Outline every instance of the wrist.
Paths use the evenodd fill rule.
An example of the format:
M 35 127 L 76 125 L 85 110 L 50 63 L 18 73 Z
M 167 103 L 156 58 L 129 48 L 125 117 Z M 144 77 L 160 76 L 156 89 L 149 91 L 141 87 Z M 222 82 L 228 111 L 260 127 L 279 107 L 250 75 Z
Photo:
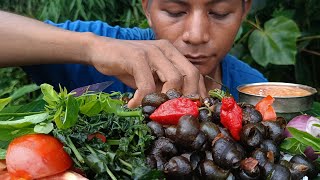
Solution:
M 76 42 L 79 46 L 79 53 L 75 54 L 75 55 L 73 58 L 74 61 L 79 64 L 92 65 L 92 48 L 95 46 L 93 45 L 96 40 L 94 40 L 98 37 L 96 35 L 90 32 L 84 32 L 82 33 L 75 33 L 74 35 L 74 39 L 76 39 Z

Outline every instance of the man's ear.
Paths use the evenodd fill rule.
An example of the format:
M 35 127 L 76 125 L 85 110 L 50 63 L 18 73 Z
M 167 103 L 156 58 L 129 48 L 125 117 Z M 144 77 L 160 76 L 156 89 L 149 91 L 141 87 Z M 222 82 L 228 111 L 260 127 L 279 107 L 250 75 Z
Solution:
M 150 16 L 150 6 L 152 6 L 148 3 L 151 3 L 150 0 L 141 0 L 142 2 L 142 7 L 145 15 L 148 21 L 149 26 L 152 27 L 152 22 Z
M 252 4 L 252 0 L 244 0 L 244 11 L 243 15 L 242 20 L 244 20 L 250 11 Z

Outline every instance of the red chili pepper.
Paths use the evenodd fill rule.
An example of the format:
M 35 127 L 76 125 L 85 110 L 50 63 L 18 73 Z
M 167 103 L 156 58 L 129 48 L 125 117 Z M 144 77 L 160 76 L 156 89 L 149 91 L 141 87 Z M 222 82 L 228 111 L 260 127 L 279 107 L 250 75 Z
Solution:
M 93 139 L 93 138 L 97 138 L 100 139 L 104 144 L 106 142 L 106 138 L 102 133 L 96 132 L 97 133 L 89 134 L 87 138 L 89 141 Z
M 179 119 L 184 115 L 189 114 L 195 117 L 198 117 L 199 113 L 197 103 L 187 98 L 184 98 L 180 97 L 182 98 L 177 98 L 170 100 L 167 101 L 162 104 L 150 115 L 150 119 L 157 122 L 161 124 L 174 125 L 178 124 Z
M 242 128 L 242 111 L 241 107 L 237 104 L 233 97 L 225 97 L 223 98 L 222 99 L 222 103 L 220 115 L 221 123 L 222 123 L 224 127 L 228 129 L 232 136 L 235 140 L 240 140 L 240 132 Z
M 271 96 L 269 95 L 267 96 L 261 100 L 256 104 L 255 109 L 259 111 L 262 114 L 263 120 L 276 120 L 276 113 L 272 105 L 275 99 Z

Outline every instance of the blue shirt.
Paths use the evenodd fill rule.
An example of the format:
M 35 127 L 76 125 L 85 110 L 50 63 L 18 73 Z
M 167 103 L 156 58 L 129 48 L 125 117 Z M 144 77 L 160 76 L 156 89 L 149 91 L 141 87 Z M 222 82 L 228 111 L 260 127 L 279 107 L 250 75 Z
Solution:
M 113 91 L 128 92 L 134 92 L 134 89 L 130 88 L 114 77 L 104 75 L 91 66 L 76 64 L 51 64 L 49 65 L 41 65 L 27 66 L 23 68 L 37 84 L 48 83 L 57 88 L 59 84 L 63 87 L 65 87 L 70 91 L 76 88 L 96 83 L 107 81 L 111 81 L 115 82 L 104 91 L 109 92 Z M 45 22 L 49 24 L 67 30 L 79 32 L 91 32 L 97 35 L 102 36 L 120 39 L 131 40 L 155 40 L 155 35 L 151 29 L 129 28 L 122 28 L 118 26 L 111 26 L 106 23 L 99 21 L 74 21 L 76 22 L 67 21 L 63 23 L 56 24 L 50 21 Z M 263 82 L 267 81 L 260 72 L 252 68 L 247 64 L 228 54 L 222 61 L 222 83 L 229 88 L 231 94 L 238 100 L 237 86 L 248 83 Z

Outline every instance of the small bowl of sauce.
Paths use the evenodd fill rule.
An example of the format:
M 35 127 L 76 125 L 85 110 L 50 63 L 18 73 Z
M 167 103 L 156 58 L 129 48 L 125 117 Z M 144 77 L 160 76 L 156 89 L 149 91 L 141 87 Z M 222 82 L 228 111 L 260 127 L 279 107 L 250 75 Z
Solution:
M 314 101 L 314 97 L 317 92 L 316 89 L 305 85 L 289 83 L 277 82 L 267 82 L 263 83 L 255 83 L 242 85 L 237 88 L 239 95 L 239 101 L 249 103 L 254 105 L 262 99 L 268 95 L 270 95 L 276 99 L 272 105 L 277 113 L 277 114 L 290 113 L 297 113 L 305 111 L 311 109 Z

